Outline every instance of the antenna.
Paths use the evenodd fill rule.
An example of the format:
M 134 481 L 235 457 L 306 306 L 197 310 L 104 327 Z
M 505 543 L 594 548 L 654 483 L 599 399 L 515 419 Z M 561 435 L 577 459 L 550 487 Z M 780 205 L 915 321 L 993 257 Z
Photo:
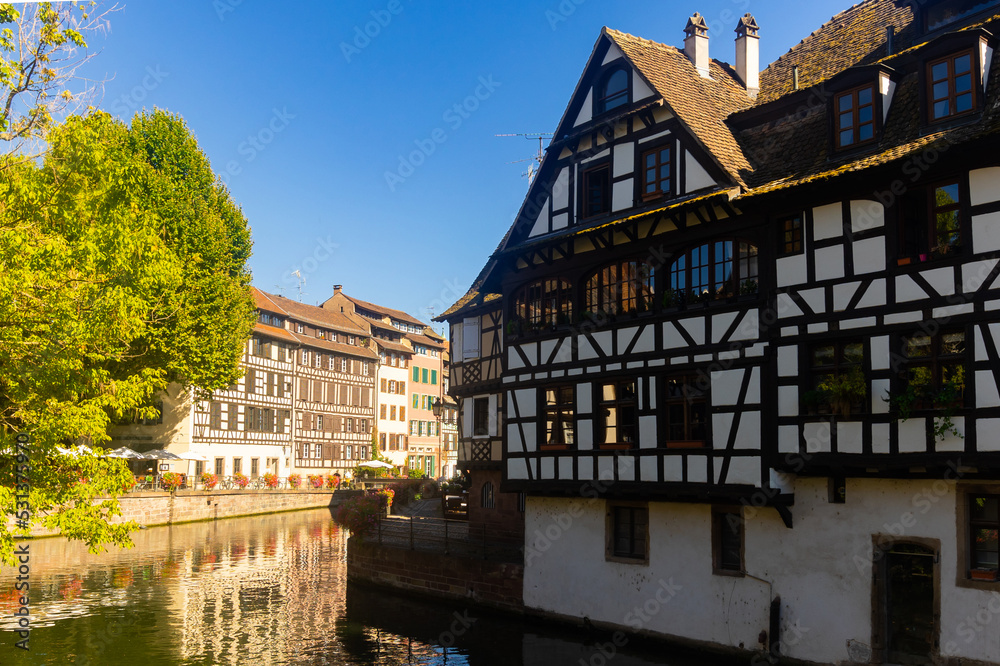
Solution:
M 533 180 L 541 164 L 544 154 L 543 139 L 552 137 L 553 133 L 508 133 L 504 134 L 496 134 L 495 137 L 514 137 L 518 136 L 523 137 L 528 140 L 538 140 L 538 153 L 533 157 L 506 163 L 512 164 L 530 161 L 532 162 L 527 172 L 522 173 L 522 177 L 527 177 L 530 184 Z
M 283 296 L 283 290 L 286 288 L 279 284 L 275 284 L 274 287 L 279 296 Z
M 299 302 L 302 302 L 303 295 L 309 295 L 303 291 L 303 287 L 306 283 L 306 279 L 299 270 L 295 270 L 292 275 L 298 278 L 298 288 Z

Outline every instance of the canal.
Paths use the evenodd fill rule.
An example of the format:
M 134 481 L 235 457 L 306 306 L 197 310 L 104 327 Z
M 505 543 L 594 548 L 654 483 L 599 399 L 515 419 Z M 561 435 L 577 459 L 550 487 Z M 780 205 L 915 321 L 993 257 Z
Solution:
M 318 664 L 353 665 L 509 665 L 541 666 L 614 664 L 620 666 L 722 664 L 717 657 L 673 654 L 657 644 L 613 646 L 608 635 L 577 632 L 533 621 L 487 614 L 475 608 L 421 602 L 346 584 L 346 534 L 332 524 L 330 510 L 319 510 L 145 529 L 133 535 L 137 547 L 92 557 L 81 544 L 56 538 L 30 541 L 31 631 L 28 653 L 14 647 L 19 593 L 14 588 L 16 574 L 9 568 L 0 569 L 0 664 L 116 666 Z

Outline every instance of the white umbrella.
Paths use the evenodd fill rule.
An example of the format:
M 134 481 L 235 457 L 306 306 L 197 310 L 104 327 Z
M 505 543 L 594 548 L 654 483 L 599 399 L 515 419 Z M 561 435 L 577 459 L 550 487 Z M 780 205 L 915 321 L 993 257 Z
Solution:
M 183 460 L 193 461 L 208 462 L 209 458 L 201 454 L 189 451 L 179 454 L 179 458 Z
M 181 458 L 175 454 L 164 450 L 153 450 L 143 454 L 141 459 L 148 460 L 181 460 Z
M 360 467 L 381 468 L 393 468 L 394 466 L 390 464 L 381 461 L 375 460 L 370 460 L 359 464 Z
M 106 454 L 108 457 L 128 459 L 141 459 L 143 455 L 127 447 L 121 447 L 112 451 L 111 451 Z

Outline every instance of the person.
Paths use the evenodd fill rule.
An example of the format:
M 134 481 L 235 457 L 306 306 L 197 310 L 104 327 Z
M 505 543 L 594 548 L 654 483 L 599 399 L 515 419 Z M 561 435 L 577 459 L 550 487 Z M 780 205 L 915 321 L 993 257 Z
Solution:
M 341 481 L 341 477 L 339 473 L 335 473 L 334 476 L 334 488 L 335 490 L 339 488 Z

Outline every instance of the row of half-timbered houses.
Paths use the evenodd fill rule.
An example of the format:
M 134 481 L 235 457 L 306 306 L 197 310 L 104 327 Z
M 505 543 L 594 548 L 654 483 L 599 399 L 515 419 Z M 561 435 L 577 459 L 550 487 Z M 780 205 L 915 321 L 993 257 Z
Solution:
M 734 652 L 762 650 L 811 663 L 1000 664 L 998 537 L 1000 526 L 1000 344 L 1000 73 L 991 65 L 1000 27 L 1000 2 L 956 0 L 866 0 L 836 16 L 759 73 L 760 27 L 749 13 L 736 25 L 735 67 L 709 57 L 709 26 L 697 13 L 686 23 L 684 49 L 603 29 L 516 220 L 467 295 L 441 317 L 452 325 L 452 392 L 460 404 L 460 461 L 474 478 L 469 519 L 524 521 L 524 603 L 532 611 Z

